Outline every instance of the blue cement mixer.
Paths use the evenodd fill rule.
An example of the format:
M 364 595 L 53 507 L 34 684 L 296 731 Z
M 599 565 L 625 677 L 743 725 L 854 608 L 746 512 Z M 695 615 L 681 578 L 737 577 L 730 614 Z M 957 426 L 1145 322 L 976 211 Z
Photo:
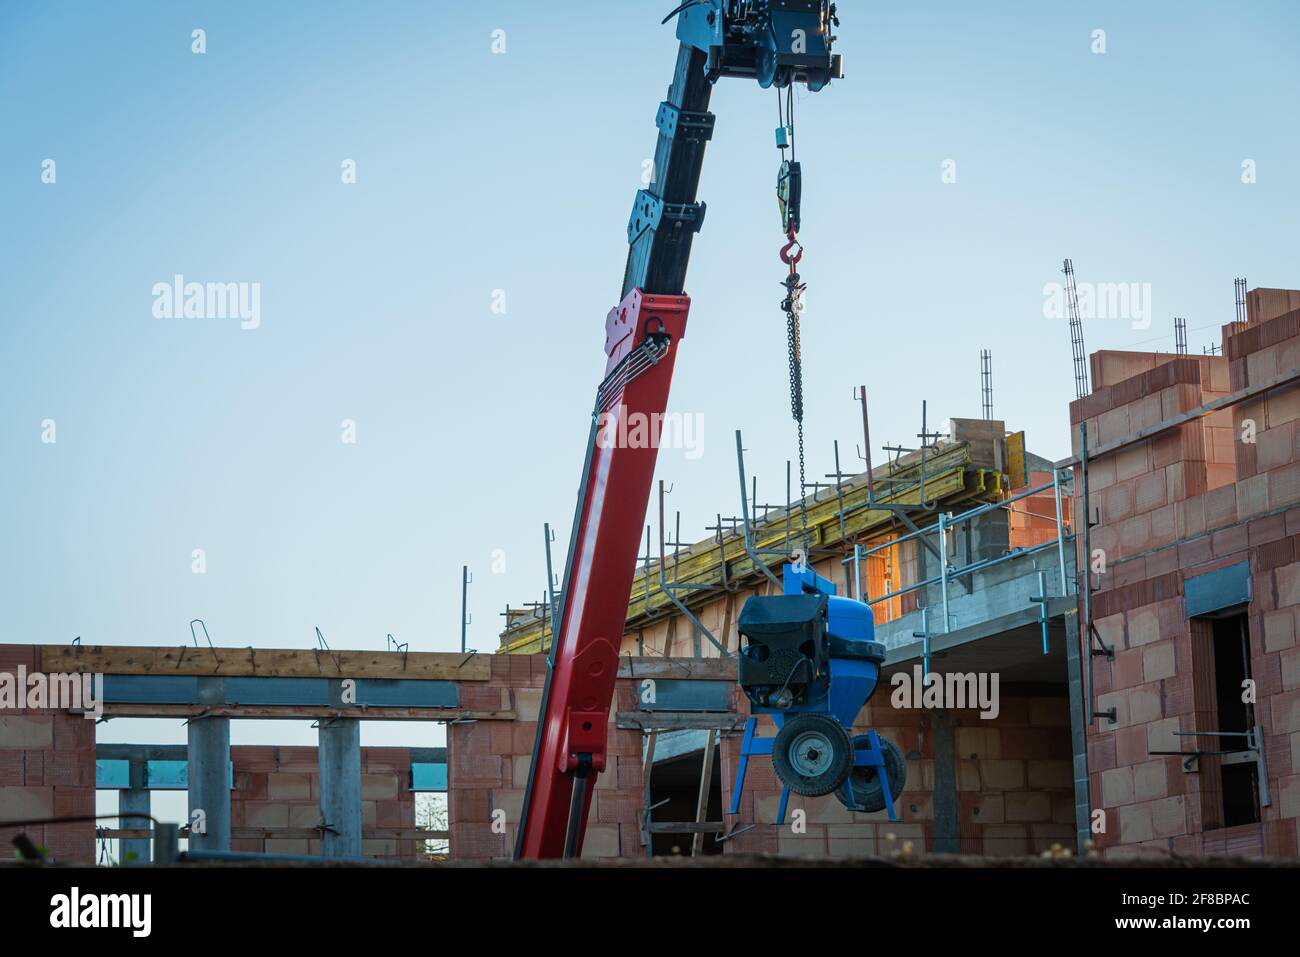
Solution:
M 756 736 L 757 717 L 751 716 L 745 724 L 730 813 L 738 814 L 750 756 L 770 754 L 775 773 L 783 786 L 776 824 L 784 823 L 790 792 L 806 796 L 833 794 L 850 810 L 871 812 L 887 809 L 890 820 L 898 820 L 894 804 L 906 785 L 906 763 L 899 748 L 873 730 L 852 736 L 853 723 L 876 687 L 886 648 L 874 640 L 874 619 L 869 605 L 836 595 L 836 586 L 804 565 L 791 563 L 784 566 L 782 595 L 752 597 L 746 601 L 737 624 L 742 641 L 738 657 L 738 681 L 750 701 L 752 715 L 771 715 L 778 731 L 773 738 Z

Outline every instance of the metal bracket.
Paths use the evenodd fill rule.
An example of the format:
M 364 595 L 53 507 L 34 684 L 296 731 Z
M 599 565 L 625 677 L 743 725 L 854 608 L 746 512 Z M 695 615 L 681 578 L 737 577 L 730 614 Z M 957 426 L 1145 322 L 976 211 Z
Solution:
M 922 638 L 923 675 L 930 675 L 930 664 L 931 652 L 928 619 L 928 606 L 921 608 L 922 620 L 922 631 L 912 631 L 913 638 Z
M 756 827 L 756 823 L 755 824 L 739 825 L 726 833 L 719 832 L 714 836 L 715 843 L 723 843 L 732 839 Z
M 1037 573 L 1040 594 L 1029 598 L 1029 602 L 1039 604 L 1042 641 L 1042 654 L 1049 655 L 1048 606 L 1051 597 L 1048 593 L 1046 585 L 1046 573 L 1040 569 Z
M 657 231 L 664 221 L 672 223 L 675 228 L 687 227 L 691 233 L 698 232 L 702 227 L 707 205 L 701 202 L 689 203 L 666 203 L 647 189 L 638 190 L 628 225 L 628 244 L 635 244 L 642 234 L 649 230 Z
M 684 141 L 699 142 L 711 140 L 714 131 L 716 116 L 710 112 L 685 111 L 666 101 L 659 106 L 656 118 L 656 126 L 669 140 L 680 136 Z
M 1236 763 L 1246 763 L 1252 759 L 1244 756 L 1253 754 L 1257 772 L 1260 804 L 1261 808 L 1271 806 L 1271 797 L 1268 787 L 1268 772 L 1261 725 L 1255 724 L 1252 729 L 1243 732 L 1207 731 L 1172 732 L 1173 736 L 1241 737 L 1245 738 L 1246 748 L 1238 750 L 1199 750 L 1191 752 L 1175 751 L 1155 751 L 1148 754 L 1155 755 L 1184 756 L 1183 769 L 1189 772 L 1200 769 L 1194 767 L 1202 756 L 1243 755 Z
M 1114 648 L 1105 644 L 1096 628 L 1094 623 L 1089 622 L 1088 625 L 1090 640 L 1089 650 L 1092 657 L 1105 657 L 1109 660 L 1114 661 Z M 1091 646 L 1094 640 L 1099 648 Z

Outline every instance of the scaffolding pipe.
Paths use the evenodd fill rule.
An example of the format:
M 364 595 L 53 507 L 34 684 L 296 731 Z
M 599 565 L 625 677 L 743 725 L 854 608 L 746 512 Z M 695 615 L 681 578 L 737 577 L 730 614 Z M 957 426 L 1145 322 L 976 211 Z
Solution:
M 1055 548 L 1057 543 L 1053 541 L 1011 552 L 993 559 L 987 559 L 953 570 L 948 577 L 955 579 L 1013 560 L 1037 553 L 1050 548 Z M 886 594 L 874 599 L 868 598 L 864 600 L 868 604 L 875 604 L 941 582 L 941 576 L 936 576 Z
M 778 588 L 783 588 L 783 583 L 771 570 L 768 566 L 758 555 L 752 544 L 750 531 L 749 512 L 743 454 L 742 435 L 741 430 L 735 430 L 736 444 L 742 508 L 743 530 L 743 540 L 745 552 L 757 568 L 763 572 Z
M 941 512 L 938 517 L 939 542 L 941 554 L 940 558 L 941 590 L 944 619 L 944 634 L 948 634 L 950 630 L 948 583 L 948 550 L 946 534 L 946 523 L 947 513 Z
M 549 604 L 549 612 L 551 624 L 551 645 L 546 659 L 549 669 L 554 667 L 555 640 L 556 628 L 560 615 L 560 611 L 554 586 L 555 582 L 553 567 L 551 545 L 554 539 L 554 534 L 551 529 L 549 523 L 544 523 L 544 538 Z
M 1079 460 L 1081 503 L 1083 513 L 1082 530 L 1082 556 L 1076 555 L 1077 564 L 1081 564 L 1083 575 L 1082 581 L 1083 587 L 1077 592 L 1077 600 L 1080 613 L 1080 631 L 1086 654 L 1086 690 L 1085 713 L 1089 727 L 1093 726 L 1096 717 L 1094 709 L 1094 688 L 1091 603 L 1091 570 L 1090 529 L 1091 525 L 1088 476 L 1088 433 L 1086 420 L 1080 423 L 1080 453 Z
M 865 385 L 859 386 L 858 395 L 861 404 L 864 441 L 864 456 L 866 467 L 868 502 L 873 508 L 875 504 L 875 496 L 870 447 L 869 423 L 866 390 Z
M 687 617 L 694 627 L 708 639 L 719 651 L 722 657 L 727 658 L 731 656 L 727 649 L 675 594 L 673 589 L 677 587 L 713 588 L 711 585 L 668 585 L 665 576 L 665 547 L 664 524 L 665 493 L 663 479 L 658 482 L 659 500 L 659 556 L 658 581 L 660 589 L 680 612 Z
M 1046 490 L 1052 487 L 1052 483 L 1047 483 L 1000 501 L 980 506 L 950 518 L 950 524 L 955 525 L 969 520 L 980 515 L 1005 507 L 1014 502 Z M 866 550 L 862 556 L 866 557 L 889 548 L 924 536 L 937 530 L 938 526 L 936 523 Z
M 468 585 L 470 581 L 468 566 L 462 566 L 462 605 L 461 628 L 461 653 L 464 654 L 467 650 L 467 628 L 468 622 L 467 597 Z
M 1053 466 L 1053 487 L 1055 503 L 1057 536 L 1059 559 L 1060 578 L 1062 593 L 1062 597 L 1067 597 L 1069 593 L 1069 587 L 1066 577 L 1065 541 L 1060 478 L 1060 471 Z

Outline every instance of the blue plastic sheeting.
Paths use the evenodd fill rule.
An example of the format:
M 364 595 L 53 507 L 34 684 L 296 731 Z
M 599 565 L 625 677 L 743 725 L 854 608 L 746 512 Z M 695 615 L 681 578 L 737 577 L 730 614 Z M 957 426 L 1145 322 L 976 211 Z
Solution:
M 130 785 L 130 762 L 126 760 L 96 760 L 96 787 L 100 789 L 128 789 Z
M 445 792 L 448 788 L 448 772 L 446 763 L 430 763 L 416 762 L 411 765 L 411 791 Z
M 145 786 L 146 790 L 188 790 L 188 761 L 150 760 L 147 764 Z M 130 764 L 128 760 L 109 759 L 96 761 L 96 788 L 106 790 L 117 790 L 130 789 Z M 233 764 L 229 766 L 229 787 L 234 788 Z
M 1189 618 L 1210 613 L 1238 605 L 1250 603 L 1251 597 L 1251 583 L 1248 562 L 1242 562 L 1184 580 L 1184 596 L 1185 616 Z

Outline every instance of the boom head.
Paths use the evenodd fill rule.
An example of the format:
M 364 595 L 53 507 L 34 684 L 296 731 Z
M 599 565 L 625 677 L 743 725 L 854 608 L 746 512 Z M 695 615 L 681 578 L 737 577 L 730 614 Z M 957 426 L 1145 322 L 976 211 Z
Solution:
M 711 82 L 724 75 L 756 78 L 761 87 L 787 88 L 791 83 L 803 83 L 814 93 L 843 75 L 841 57 L 831 51 L 836 38 L 830 30 L 838 24 L 836 5 L 828 0 L 694 0 L 678 7 L 677 39 L 707 54 L 706 71 Z

